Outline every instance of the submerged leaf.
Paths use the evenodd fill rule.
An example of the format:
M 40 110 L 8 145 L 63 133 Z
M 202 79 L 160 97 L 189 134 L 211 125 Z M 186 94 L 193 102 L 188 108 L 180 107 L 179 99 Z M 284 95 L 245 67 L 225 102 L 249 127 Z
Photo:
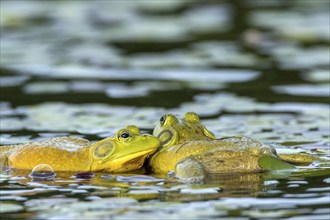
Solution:
M 280 160 L 280 159 L 275 158 L 270 156 L 262 156 L 258 161 L 259 166 L 264 169 L 268 171 L 278 170 L 289 169 L 295 169 L 295 166 L 292 165 Z

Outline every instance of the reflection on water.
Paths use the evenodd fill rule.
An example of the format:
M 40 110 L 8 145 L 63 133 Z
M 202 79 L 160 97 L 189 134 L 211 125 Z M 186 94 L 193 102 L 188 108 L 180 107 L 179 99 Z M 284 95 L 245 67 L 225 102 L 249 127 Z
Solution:
M 124 126 L 133 124 L 150 133 L 163 113 L 183 114 L 188 111 L 193 111 L 201 115 L 204 125 L 218 137 L 245 135 L 273 145 L 280 151 L 284 148 L 326 157 L 330 157 L 329 70 L 329 2 L 321 0 L 315 1 L 222 1 L 109 1 L 9 1 L 1 1 L 0 26 L 1 33 L 0 86 L 0 145 L 16 144 L 58 136 L 72 135 L 94 141 L 105 138 Z M 0 213 L 4 218 L 77 219 L 152 219 L 156 216 L 160 219 L 208 219 L 226 217 L 249 219 L 273 219 L 280 218 L 303 219 L 330 219 L 329 200 L 329 165 L 316 162 L 308 167 L 302 167 L 295 173 L 270 173 L 219 175 L 208 176 L 204 184 L 186 184 L 174 179 L 138 171 L 130 174 L 72 173 L 57 173 L 53 180 L 35 181 L 28 175 L 32 172 L 15 170 L 0 174 Z
M 1 174 L 1 184 L 2 188 L 1 195 L 2 204 L 11 204 L 2 208 L 2 212 L 7 213 L 21 211 L 24 205 L 28 213 L 37 212 L 39 217 L 56 218 L 70 214 L 70 219 L 79 216 L 83 213 L 83 217 L 93 216 L 98 219 L 102 216 L 111 216 L 115 210 L 120 211 L 120 215 L 125 218 L 135 214 L 143 216 L 141 212 L 148 212 L 147 216 L 160 212 L 163 215 L 182 217 L 186 219 L 191 219 L 182 214 L 190 209 L 190 214 L 196 217 L 227 216 L 234 212 L 247 217 L 253 217 L 257 214 L 261 217 L 265 217 L 267 213 L 273 211 L 273 217 L 288 217 L 307 213 L 306 209 L 310 212 L 323 213 L 327 206 L 329 193 L 329 170 L 310 170 L 308 175 L 304 173 L 293 175 L 286 173 L 266 173 L 234 175 L 217 175 L 209 176 L 205 185 L 187 185 L 173 180 L 141 175 L 130 174 L 122 175 L 106 175 L 97 174 L 93 179 L 76 179 L 72 173 L 58 173 L 56 179 L 51 181 L 32 181 L 27 175 L 28 171 L 13 171 L 8 175 Z M 207 204 L 207 212 L 201 212 L 201 208 Z M 16 201 L 14 205 L 5 201 Z M 7 214 L 4 216 L 20 216 Z

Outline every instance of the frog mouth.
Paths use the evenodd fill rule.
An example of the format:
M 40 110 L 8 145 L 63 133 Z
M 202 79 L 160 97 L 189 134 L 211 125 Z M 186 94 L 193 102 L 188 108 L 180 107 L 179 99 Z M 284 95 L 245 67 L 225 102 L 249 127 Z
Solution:
M 123 164 L 124 166 L 131 165 L 141 165 L 141 167 L 144 162 L 144 160 L 147 155 L 140 155 L 142 156 L 138 156 L 130 160 L 129 160 Z
M 148 150 L 140 151 L 138 152 L 117 158 L 116 157 L 116 162 L 118 163 L 122 163 L 122 166 L 117 169 L 113 170 L 116 172 L 122 171 L 124 172 L 138 169 L 142 167 L 146 157 L 156 151 L 156 149 L 150 149 Z
M 131 161 L 135 160 L 137 158 L 141 158 L 146 157 L 156 151 L 156 148 L 152 148 L 154 149 L 151 149 L 140 151 L 133 153 L 132 153 L 118 157 L 119 158 L 113 158 L 113 160 L 123 160 L 127 161 L 128 164 Z M 125 161 L 124 163 L 126 163 Z

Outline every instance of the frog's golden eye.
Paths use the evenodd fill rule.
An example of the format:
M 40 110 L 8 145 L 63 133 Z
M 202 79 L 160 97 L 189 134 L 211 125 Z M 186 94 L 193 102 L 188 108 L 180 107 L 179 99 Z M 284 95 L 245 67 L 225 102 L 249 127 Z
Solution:
M 123 133 L 119 136 L 122 138 L 126 138 L 130 137 L 130 134 L 128 133 Z
M 175 115 L 171 114 L 165 114 L 167 115 L 163 115 L 160 119 L 160 125 L 163 126 L 167 125 L 168 126 L 174 126 L 174 125 L 179 123 L 179 121 L 177 117 Z
M 123 141 L 128 141 L 132 138 L 132 134 L 127 130 L 122 130 L 124 131 L 119 132 L 117 138 L 118 136 L 118 140 Z

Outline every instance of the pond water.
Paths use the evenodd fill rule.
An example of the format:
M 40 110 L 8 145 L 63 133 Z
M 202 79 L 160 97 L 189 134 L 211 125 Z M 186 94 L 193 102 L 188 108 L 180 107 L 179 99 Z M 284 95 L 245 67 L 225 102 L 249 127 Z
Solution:
M 0 25 L 1 48 L 0 73 L 0 144 L 5 145 L 41 140 L 50 137 L 71 135 L 94 141 L 113 135 L 116 130 L 132 124 L 140 127 L 143 132 L 151 133 L 162 114 L 171 113 L 182 115 L 189 110 L 200 114 L 204 125 L 218 137 L 245 135 L 274 146 L 278 149 L 287 148 L 330 158 L 330 98 L 329 45 L 330 38 L 329 21 L 329 1 L 325 0 L 213 1 L 1 1 Z M 100 173 L 77 175 L 68 172 L 57 173 L 54 179 L 42 181 L 31 178 L 30 171 L 11 170 L 0 173 L 0 208 L 1 218 L 8 219 L 260 219 L 330 219 L 330 178 L 329 167 L 320 167 L 316 161 L 299 174 L 283 172 L 212 176 L 203 184 L 185 184 L 166 177 L 142 172 L 115 174 Z

